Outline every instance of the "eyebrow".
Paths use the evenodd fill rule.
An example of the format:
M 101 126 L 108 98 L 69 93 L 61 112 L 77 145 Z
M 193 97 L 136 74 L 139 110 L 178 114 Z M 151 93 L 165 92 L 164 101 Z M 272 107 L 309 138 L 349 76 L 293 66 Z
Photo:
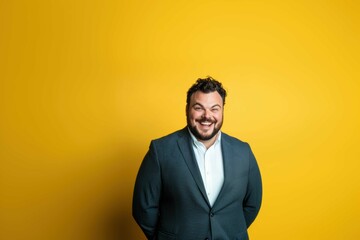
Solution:
M 203 108 L 205 108 L 203 105 L 197 102 L 193 104 L 192 107 L 196 106 L 197 105 L 198 105 Z M 216 104 L 212 106 L 211 105 L 210 109 L 217 107 L 221 108 L 222 107 L 218 104 Z

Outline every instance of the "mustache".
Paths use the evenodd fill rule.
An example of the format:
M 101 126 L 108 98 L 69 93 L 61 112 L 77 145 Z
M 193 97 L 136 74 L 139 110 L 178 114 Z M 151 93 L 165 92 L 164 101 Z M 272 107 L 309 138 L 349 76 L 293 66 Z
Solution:
M 201 118 L 196 120 L 199 122 L 205 122 L 216 123 L 216 120 L 212 119 L 213 118 L 201 117 Z

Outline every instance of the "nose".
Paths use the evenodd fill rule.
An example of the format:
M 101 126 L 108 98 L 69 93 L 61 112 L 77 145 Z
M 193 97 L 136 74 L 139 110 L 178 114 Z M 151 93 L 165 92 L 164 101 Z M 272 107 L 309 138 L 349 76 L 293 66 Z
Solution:
M 203 115 L 204 118 L 210 118 L 211 116 L 211 111 L 209 109 L 205 109 Z

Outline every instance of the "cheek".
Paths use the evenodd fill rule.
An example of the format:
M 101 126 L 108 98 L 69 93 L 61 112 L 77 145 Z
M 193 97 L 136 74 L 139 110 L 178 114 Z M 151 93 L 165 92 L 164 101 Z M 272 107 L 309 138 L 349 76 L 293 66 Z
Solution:
M 222 121 L 223 117 L 223 115 L 221 114 L 216 115 L 214 116 L 215 118 L 218 122 Z
M 192 112 L 190 115 L 190 119 L 194 119 L 193 120 L 201 118 L 201 114 L 197 112 Z

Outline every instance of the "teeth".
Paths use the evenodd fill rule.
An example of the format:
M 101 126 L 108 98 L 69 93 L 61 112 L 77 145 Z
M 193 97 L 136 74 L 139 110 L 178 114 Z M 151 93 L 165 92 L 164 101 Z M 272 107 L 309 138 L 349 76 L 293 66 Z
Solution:
M 209 122 L 201 122 L 201 125 L 203 125 L 209 126 L 213 123 Z

